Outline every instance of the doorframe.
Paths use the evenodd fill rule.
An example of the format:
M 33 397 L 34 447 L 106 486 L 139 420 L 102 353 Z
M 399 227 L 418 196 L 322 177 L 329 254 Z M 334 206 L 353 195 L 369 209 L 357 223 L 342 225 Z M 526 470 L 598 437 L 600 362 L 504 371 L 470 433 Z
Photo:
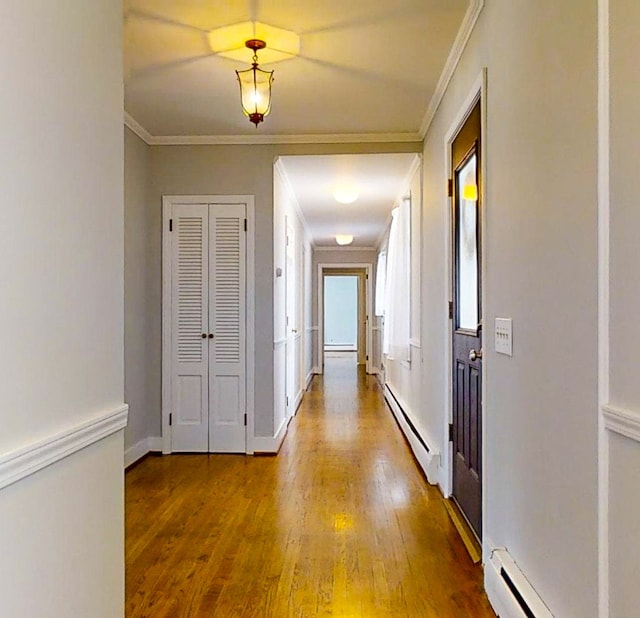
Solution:
M 177 204 L 210 204 L 243 205 L 246 209 L 247 228 L 246 245 L 246 377 L 246 404 L 247 424 L 245 432 L 245 453 L 253 453 L 255 418 L 255 195 L 163 195 L 162 200 L 162 379 L 162 395 L 161 408 L 162 428 L 161 437 L 163 454 L 171 454 L 171 429 L 169 419 L 172 397 L 171 386 L 172 364 L 171 360 L 172 324 L 171 316 L 172 306 L 171 284 L 172 280 L 172 234 L 169 229 L 173 206 Z
M 443 188 L 447 185 L 451 168 L 451 148 L 454 140 L 478 101 L 481 105 L 481 138 L 480 142 L 481 196 L 482 211 L 481 222 L 481 253 L 482 257 L 481 274 L 482 287 L 481 296 L 483 335 L 483 348 L 487 350 L 493 330 L 486 322 L 486 298 L 487 294 L 486 275 L 487 264 L 486 255 L 487 203 L 486 199 L 487 191 L 487 70 L 485 66 L 473 84 L 468 95 L 460 106 L 445 135 L 444 144 L 444 173 Z M 443 413 L 443 442 L 446 455 L 442 458 L 443 470 L 443 493 L 446 498 L 451 497 L 453 489 L 453 451 L 452 444 L 449 440 L 449 424 L 453 422 L 453 377 L 452 373 L 453 347 L 453 321 L 445 310 L 445 321 L 444 328 L 446 333 L 444 351 L 446 374 L 444 393 L 445 406 Z M 487 414 L 486 395 L 488 355 L 484 355 L 482 367 L 482 451 L 482 527 L 483 561 L 487 561 L 486 550 L 488 546 L 486 533 L 487 479 L 487 459 L 486 420 Z M 450 197 L 446 197 L 444 202 L 446 211 L 447 223 L 445 227 L 445 270 L 446 282 L 444 308 L 453 300 L 453 261 L 454 257 L 453 242 L 453 216 Z
M 372 323 L 371 316 L 372 300 L 371 296 L 372 290 L 372 263 L 340 263 L 318 263 L 317 268 L 317 308 L 318 326 L 317 357 L 317 374 L 323 374 L 324 366 L 324 270 L 341 269 L 364 269 L 366 274 L 365 307 L 366 324 L 365 329 L 366 362 L 365 370 L 368 375 L 371 371 L 372 353 Z

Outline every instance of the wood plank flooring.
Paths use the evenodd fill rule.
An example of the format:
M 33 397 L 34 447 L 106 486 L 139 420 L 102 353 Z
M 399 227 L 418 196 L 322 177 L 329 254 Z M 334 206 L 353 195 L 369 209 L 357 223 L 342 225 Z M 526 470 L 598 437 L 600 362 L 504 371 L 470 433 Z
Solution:
M 360 617 L 494 617 L 482 588 L 482 571 L 471 560 L 448 515 L 438 489 L 428 486 L 418 471 L 401 434 L 384 403 L 376 378 L 359 373 L 351 360 L 328 358 L 325 377 L 315 377 L 277 457 L 182 455 L 148 458 L 126 473 L 126 615 L 130 617 L 247 617 L 302 618 L 319 616 Z

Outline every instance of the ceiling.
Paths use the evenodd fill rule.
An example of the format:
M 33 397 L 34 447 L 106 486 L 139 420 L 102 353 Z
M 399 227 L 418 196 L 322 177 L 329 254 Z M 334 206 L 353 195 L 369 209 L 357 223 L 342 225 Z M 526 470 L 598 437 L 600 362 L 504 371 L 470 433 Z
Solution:
M 272 0 L 124 0 L 125 110 L 151 138 L 208 136 L 268 139 L 268 136 L 366 136 L 382 140 L 418 140 L 420 129 L 468 7 L 469 0 Z M 261 67 L 275 70 L 271 115 L 256 129 L 241 112 L 235 69 L 248 69 L 252 52 L 247 50 L 244 64 L 212 52 L 206 35 L 213 29 L 248 21 L 257 21 L 296 32 L 300 37 L 300 52 L 297 57 Z
M 340 234 L 354 235 L 351 247 L 376 248 L 389 221 L 392 207 L 407 188 L 411 173 L 418 162 L 418 154 L 393 154 L 302 156 L 286 156 L 279 159 L 281 167 L 284 171 L 297 200 L 316 247 L 326 246 L 336 248 L 335 235 Z M 349 204 L 338 203 L 332 195 L 337 188 L 354 188 L 358 195 L 357 200 Z
M 415 142 L 421 140 L 453 69 L 452 60 L 461 50 L 477 0 L 124 0 L 125 105 L 127 124 L 150 144 L 228 143 Z M 353 247 L 376 247 L 400 192 L 406 189 L 408 173 L 417 160 L 414 154 L 357 155 L 281 157 L 281 163 L 316 246 L 336 247 L 335 234 L 354 234 Z M 299 37 L 299 53 L 296 57 L 260 66 L 275 71 L 271 113 L 257 129 L 243 116 L 235 71 L 249 68 L 252 52 L 245 50 L 246 60 L 233 60 L 211 51 L 209 32 L 249 21 L 295 32 Z M 359 198 L 352 204 L 337 204 L 331 192 L 339 183 L 359 187 Z

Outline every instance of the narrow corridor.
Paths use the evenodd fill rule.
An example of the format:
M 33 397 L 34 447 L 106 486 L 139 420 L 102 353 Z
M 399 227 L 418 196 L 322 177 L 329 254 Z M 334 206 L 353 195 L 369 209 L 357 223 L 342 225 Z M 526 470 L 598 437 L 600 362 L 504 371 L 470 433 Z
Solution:
M 362 617 L 494 617 L 482 588 L 482 568 L 474 566 L 447 515 L 438 489 L 428 486 L 416 467 L 402 436 L 384 402 L 377 380 L 359 371 L 351 358 L 327 357 L 325 375 L 315 377 L 277 457 L 182 455 L 148 458 L 126 473 L 126 616 L 131 617 L 181 617 L 202 616 L 274 618 L 323 616 Z

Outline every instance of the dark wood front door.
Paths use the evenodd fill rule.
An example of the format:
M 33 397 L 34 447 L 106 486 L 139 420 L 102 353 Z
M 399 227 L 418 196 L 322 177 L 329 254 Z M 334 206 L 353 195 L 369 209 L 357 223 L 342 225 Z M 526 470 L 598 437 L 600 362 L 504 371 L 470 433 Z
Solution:
M 453 365 L 452 369 L 453 399 L 453 423 L 451 434 L 453 445 L 453 497 L 480 540 L 482 529 L 482 357 L 481 257 L 481 215 L 480 133 L 481 125 L 480 102 L 478 102 L 452 144 L 451 159 L 454 264 L 453 299 Z

